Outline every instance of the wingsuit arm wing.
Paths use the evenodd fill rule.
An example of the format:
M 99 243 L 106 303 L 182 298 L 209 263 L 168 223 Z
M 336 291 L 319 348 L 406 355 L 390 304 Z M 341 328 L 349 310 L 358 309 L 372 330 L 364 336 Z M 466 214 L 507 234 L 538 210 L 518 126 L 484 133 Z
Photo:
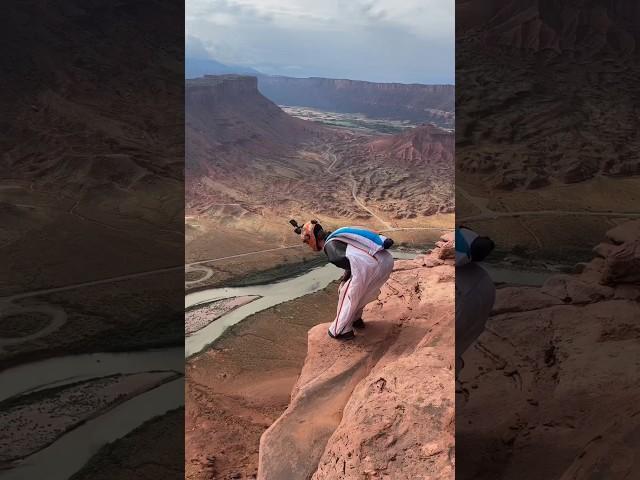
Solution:
M 346 255 L 347 244 L 340 241 L 334 240 L 326 243 L 324 250 L 328 258 L 329 262 L 335 265 L 339 268 L 349 271 L 350 269 L 350 264 L 349 260 Z

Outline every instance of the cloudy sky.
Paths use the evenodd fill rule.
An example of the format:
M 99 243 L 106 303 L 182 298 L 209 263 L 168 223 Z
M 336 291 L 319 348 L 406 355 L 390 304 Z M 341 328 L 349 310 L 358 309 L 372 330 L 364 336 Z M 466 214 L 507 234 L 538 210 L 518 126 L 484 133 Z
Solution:
M 208 57 L 224 63 L 250 66 L 264 73 L 303 77 L 315 76 L 387 82 L 420 83 L 454 83 L 454 0 L 186 0 L 186 16 L 187 56 L 199 58 Z

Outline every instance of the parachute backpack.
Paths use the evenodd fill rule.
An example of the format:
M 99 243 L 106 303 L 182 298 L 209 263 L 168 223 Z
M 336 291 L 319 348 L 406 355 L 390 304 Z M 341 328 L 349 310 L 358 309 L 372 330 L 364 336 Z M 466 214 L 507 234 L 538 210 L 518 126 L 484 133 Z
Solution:
M 326 238 L 325 242 L 328 243 L 334 240 L 338 240 L 346 243 L 365 251 L 370 255 L 375 255 L 378 251 L 389 249 L 394 243 L 392 239 L 365 229 L 356 227 L 342 227 L 332 233 Z
M 481 261 L 485 259 L 493 250 L 495 246 L 494 242 L 488 237 L 479 235 L 472 230 L 466 227 L 460 226 L 455 230 L 455 262 L 456 266 L 462 266 L 472 262 Z

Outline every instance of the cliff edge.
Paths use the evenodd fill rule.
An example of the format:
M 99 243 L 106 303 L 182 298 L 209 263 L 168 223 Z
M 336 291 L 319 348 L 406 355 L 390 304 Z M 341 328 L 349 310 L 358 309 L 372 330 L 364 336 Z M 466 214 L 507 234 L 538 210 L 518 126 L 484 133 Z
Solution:
M 414 260 L 397 262 L 377 301 L 366 307 L 363 317 L 367 325 L 353 341 L 344 343 L 330 339 L 327 334 L 328 324 L 317 325 L 308 332 L 308 350 L 303 369 L 293 389 L 288 409 L 263 433 L 260 443 L 258 478 L 267 480 L 288 478 L 322 480 L 335 479 L 387 478 L 400 479 L 431 478 L 446 479 L 454 476 L 454 289 L 453 240 L 445 235 L 433 251 Z

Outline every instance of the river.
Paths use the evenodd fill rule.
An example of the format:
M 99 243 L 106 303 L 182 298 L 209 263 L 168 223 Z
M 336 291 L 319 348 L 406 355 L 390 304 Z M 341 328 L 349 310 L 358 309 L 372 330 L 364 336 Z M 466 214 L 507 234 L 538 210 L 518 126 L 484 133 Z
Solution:
M 49 480 L 64 480 L 80 469 L 104 445 L 122 437 L 152 418 L 184 405 L 184 379 L 180 378 L 156 387 L 125 402 L 63 435 L 52 444 L 19 462 L 10 470 L 0 471 L 0 479 L 45 478 Z M 102 353 L 61 357 L 21 365 L 0 372 L 0 383 L 3 387 L 0 396 L 0 401 L 19 395 L 44 389 L 117 374 L 128 374 L 152 371 L 172 370 L 182 374 L 184 365 L 181 347 L 145 351 L 120 353 Z
M 313 269 L 299 276 L 270 284 L 230 288 L 214 288 L 201 291 L 190 294 L 185 297 L 185 309 L 201 304 L 205 304 L 227 298 L 246 296 L 260 296 L 258 299 L 234 310 L 214 321 L 185 339 L 185 356 L 189 357 L 200 352 L 213 342 L 229 327 L 238 323 L 248 316 L 284 302 L 286 302 L 323 289 L 342 275 L 343 271 L 331 264 Z
M 344 271 L 330 264 L 312 269 L 301 275 L 269 284 L 242 287 L 224 288 L 214 288 L 191 293 L 185 297 L 185 308 L 190 308 L 228 298 L 248 296 L 260 296 L 257 300 L 236 309 L 224 315 L 185 339 L 185 354 L 187 358 L 200 352 L 213 342 L 229 327 L 238 323 L 250 315 L 274 306 L 318 291 L 326 287 L 332 282 L 340 278 Z M 394 258 L 399 259 L 411 259 L 416 257 L 417 253 L 409 251 L 392 251 Z
M 522 286 L 541 286 L 551 276 L 559 273 L 556 271 L 527 270 L 500 267 L 496 265 L 481 263 L 482 267 L 489 273 L 494 283 L 499 283 Z

